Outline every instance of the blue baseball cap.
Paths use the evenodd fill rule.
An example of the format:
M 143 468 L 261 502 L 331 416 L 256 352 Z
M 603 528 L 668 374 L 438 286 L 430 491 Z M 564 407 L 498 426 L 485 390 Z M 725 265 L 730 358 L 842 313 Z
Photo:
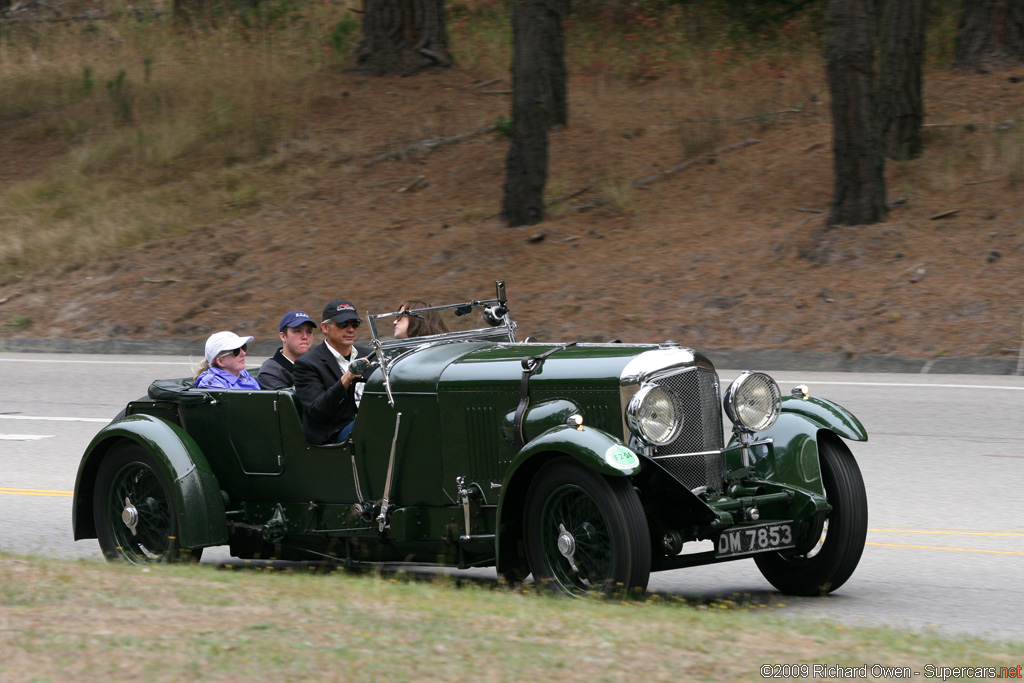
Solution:
M 290 311 L 283 316 L 280 322 L 279 331 L 283 331 L 287 327 L 297 327 L 305 323 L 309 323 L 315 325 L 310 316 L 306 312 L 299 310 L 294 311 Z

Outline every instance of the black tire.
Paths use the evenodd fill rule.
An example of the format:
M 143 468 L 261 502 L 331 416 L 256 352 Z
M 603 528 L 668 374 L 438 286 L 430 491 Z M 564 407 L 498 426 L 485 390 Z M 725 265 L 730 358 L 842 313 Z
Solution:
M 524 515 L 524 536 L 527 557 L 535 582 L 567 595 L 579 597 L 594 595 L 645 591 L 649 579 L 651 563 L 650 533 L 640 500 L 627 478 L 601 476 L 569 458 L 560 458 L 543 467 L 532 482 L 527 493 Z
M 154 457 L 140 445 L 132 442 L 124 442 L 113 447 L 100 464 L 93 496 L 93 511 L 99 544 L 106 558 L 112 561 L 123 561 L 139 565 L 162 562 L 199 561 L 203 549 L 183 550 L 178 541 L 177 512 L 169 484 L 159 468 Z
M 818 444 L 825 494 L 832 508 L 825 523 L 821 540 L 807 553 L 797 555 L 781 552 L 758 554 L 754 559 L 763 576 L 778 590 L 789 595 L 814 596 L 827 594 L 842 586 L 850 577 L 858 564 L 865 546 L 868 518 L 867 500 L 863 478 L 853 455 L 839 437 L 824 435 Z

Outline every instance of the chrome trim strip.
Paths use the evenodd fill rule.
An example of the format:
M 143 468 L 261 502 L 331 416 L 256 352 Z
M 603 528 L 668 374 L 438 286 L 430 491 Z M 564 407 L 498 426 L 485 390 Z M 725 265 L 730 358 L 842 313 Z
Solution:
M 738 443 L 731 446 L 727 446 L 718 450 L 702 451 L 685 453 L 658 455 L 647 455 L 648 459 L 655 460 L 683 457 L 696 456 L 716 455 L 723 454 L 742 448 L 741 444 Z M 775 441 L 771 436 L 757 441 L 747 442 L 747 446 L 771 445 Z
M 720 450 L 702 451 L 698 452 L 675 454 L 669 454 L 654 456 L 647 456 L 653 460 L 657 460 L 673 458 L 696 456 L 716 455 L 720 455 L 728 451 L 730 449 L 722 449 Z

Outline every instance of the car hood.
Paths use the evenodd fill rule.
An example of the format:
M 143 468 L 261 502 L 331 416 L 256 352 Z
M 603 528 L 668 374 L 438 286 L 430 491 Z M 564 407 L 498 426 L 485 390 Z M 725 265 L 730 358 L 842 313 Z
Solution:
M 561 348 L 558 344 L 471 342 L 424 346 L 403 356 L 392 367 L 390 378 L 393 390 L 398 392 L 473 391 L 489 391 L 520 383 L 523 372 L 523 360 L 556 350 L 547 357 L 531 378 L 531 385 L 541 388 L 545 386 L 569 385 L 578 390 L 617 389 L 625 377 L 627 383 L 649 372 L 663 368 L 693 365 L 712 366 L 706 358 L 692 350 L 677 346 L 667 347 L 645 344 L 605 344 L 583 343 Z

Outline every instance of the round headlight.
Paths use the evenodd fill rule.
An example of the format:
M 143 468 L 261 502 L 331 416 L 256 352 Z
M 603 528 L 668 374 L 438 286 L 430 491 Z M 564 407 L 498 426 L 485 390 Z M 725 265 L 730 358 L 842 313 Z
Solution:
M 781 408 L 781 392 L 776 382 L 768 374 L 745 371 L 728 387 L 723 400 L 725 412 L 729 418 L 739 429 L 749 432 L 761 431 L 770 427 L 778 418 Z
M 630 401 L 627 408 L 627 421 L 631 429 L 646 443 L 656 446 L 668 444 L 676 438 L 682 425 L 683 415 L 677 404 L 674 394 L 660 386 L 649 384 L 641 388 Z

